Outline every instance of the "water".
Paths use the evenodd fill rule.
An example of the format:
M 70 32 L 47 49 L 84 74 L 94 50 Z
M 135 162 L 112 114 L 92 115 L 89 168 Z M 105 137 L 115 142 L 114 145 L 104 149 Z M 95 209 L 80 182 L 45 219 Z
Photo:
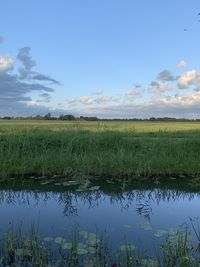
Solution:
M 95 191 L 77 192 L 77 187 L 67 188 L 56 186 L 43 186 L 39 188 L 30 189 L 21 189 L 15 186 L 0 189 L 0 227 L 1 231 L 7 231 L 12 225 L 16 226 L 22 223 L 24 229 L 27 230 L 34 224 L 38 229 L 41 236 L 61 236 L 70 232 L 74 225 L 79 225 L 79 229 L 94 232 L 106 232 L 110 239 L 113 246 L 117 246 L 126 242 L 134 243 L 141 248 L 147 248 L 151 253 L 156 245 L 160 243 L 170 230 L 171 228 L 178 227 L 186 223 L 190 223 L 188 218 L 194 218 L 200 216 L 199 202 L 200 204 L 200 193 L 196 192 L 186 192 L 185 189 L 170 188 L 140 188 L 129 184 L 122 188 L 117 184 L 109 185 L 101 183 L 100 188 Z

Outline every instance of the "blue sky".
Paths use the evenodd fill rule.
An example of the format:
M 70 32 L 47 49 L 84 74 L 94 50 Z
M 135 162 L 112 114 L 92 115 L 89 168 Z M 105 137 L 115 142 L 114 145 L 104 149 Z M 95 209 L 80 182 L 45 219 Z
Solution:
M 109 118 L 116 117 L 139 117 L 162 116 L 200 118 L 200 63 L 199 58 L 200 36 L 200 4 L 198 0 L 175 0 L 171 1 L 149 0 L 61 0 L 57 1 L 21 0 L 1 0 L 0 33 L 0 116 L 11 115 L 15 116 L 26 115 L 44 114 L 49 111 L 55 114 L 68 113 Z

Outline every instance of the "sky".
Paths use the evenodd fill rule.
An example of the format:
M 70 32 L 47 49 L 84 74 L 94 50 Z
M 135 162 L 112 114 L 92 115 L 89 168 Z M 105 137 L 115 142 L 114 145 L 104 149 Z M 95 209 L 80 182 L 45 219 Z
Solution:
M 7 116 L 27 116 L 44 115 L 50 112 L 54 115 L 67 114 L 72 114 L 76 116 L 96 116 L 100 118 L 144 118 L 155 117 L 200 118 L 200 0 L 74 0 L 0 0 L 0 117 Z

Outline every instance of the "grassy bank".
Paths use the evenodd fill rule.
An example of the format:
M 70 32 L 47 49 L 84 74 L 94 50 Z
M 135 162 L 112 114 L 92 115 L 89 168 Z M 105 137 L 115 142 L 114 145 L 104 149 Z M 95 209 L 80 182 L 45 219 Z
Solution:
M 44 122 L 0 122 L 0 178 L 14 177 L 22 177 L 34 175 L 39 176 L 49 176 L 58 175 L 67 177 L 84 177 L 105 176 L 109 177 L 172 176 L 179 176 L 183 175 L 192 176 L 196 176 L 200 175 L 200 125 L 197 123 L 157 123 L 144 122 L 120 123 L 116 122 L 100 123 L 82 123 Z
M 198 225 L 192 223 L 193 229 L 195 231 L 197 240 L 192 242 L 190 229 L 186 226 L 182 229 L 175 228 L 164 240 L 162 244 L 155 251 L 155 256 L 148 255 L 148 251 L 142 251 L 133 244 L 125 243 L 113 250 L 110 239 L 104 234 L 93 233 L 85 231 L 81 231 L 75 227 L 70 236 L 70 242 L 69 237 L 63 236 L 51 236 L 43 238 L 38 235 L 34 228 L 28 233 L 23 232 L 21 226 L 16 232 L 12 229 L 6 233 L 0 234 L 0 266 L 14 266 L 29 267 L 33 266 L 44 267 L 48 266 L 67 267 L 76 267 L 80 266 L 85 267 L 121 267 L 173 267 L 177 266 L 184 267 L 198 267 L 200 262 L 199 247 L 199 236 Z

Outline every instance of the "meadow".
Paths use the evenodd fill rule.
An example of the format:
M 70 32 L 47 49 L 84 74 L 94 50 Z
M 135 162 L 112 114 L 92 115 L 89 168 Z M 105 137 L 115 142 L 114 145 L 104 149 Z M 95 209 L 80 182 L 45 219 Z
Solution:
M 57 176 L 69 178 L 87 178 L 104 177 L 119 178 L 128 177 L 132 178 L 151 177 L 180 176 L 178 177 L 191 176 L 198 177 L 200 173 L 200 123 L 196 122 L 159 122 L 139 121 L 135 122 L 121 121 L 94 122 L 76 121 L 70 122 L 66 121 L 62 121 L 0 120 L 0 179 L 13 178 L 22 178 L 32 176 L 44 176 L 49 178 L 53 176 Z

